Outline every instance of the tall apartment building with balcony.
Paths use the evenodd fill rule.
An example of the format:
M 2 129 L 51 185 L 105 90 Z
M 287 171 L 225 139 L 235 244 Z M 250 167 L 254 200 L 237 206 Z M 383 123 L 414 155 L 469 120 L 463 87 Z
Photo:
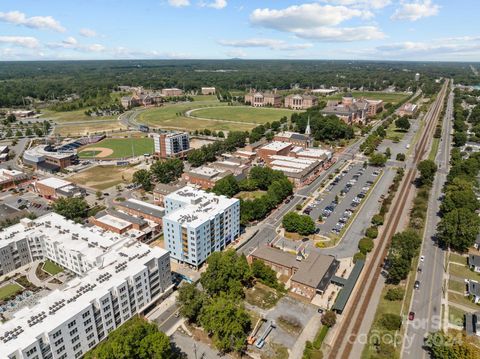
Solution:
M 155 134 L 153 135 L 154 141 L 154 150 L 156 155 L 160 158 L 170 158 L 183 157 L 187 154 L 190 149 L 189 140 L 189 134 L 186 132 L 164 132 L 166 133 Z
M 131 238 L 89 228 L 79 224 L 75 224 L 56 214 L 49 214 L 32 221 L 28 220 L 8 228 L 3 232 L 0 241 L 19 244 L 26 240 L 31 260 L 48 258 L 80 275 L 65 284 L 63 288 L 50 292 L 31 307 L 24 308 L 16 312 L 10 320 L 0 324 L 0 358 L 17 359 L 70 359 L 79 358 L 107 337 L 109 333 L 136 314 L 140 314 L 171 291 L 172 285 L 169 255 L 166 250 L 156 247 L 152 248 Z
M 166 248 L 170 251 L 170 256 L 179 262 L 198 267 L 215 251 L 220 251 L 240 235 L 240 203 L 238 199 L 230 199 L 224 196 L 219 196 L 187 186 L 166 196 L 164 201 L 166 214 L 163 219 Z

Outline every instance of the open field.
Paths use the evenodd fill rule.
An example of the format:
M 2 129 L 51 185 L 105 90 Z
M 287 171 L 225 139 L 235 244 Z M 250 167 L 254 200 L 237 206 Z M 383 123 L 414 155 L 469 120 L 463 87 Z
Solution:
M 67 178 L 68 180 L 78 184 L 98 190 L 104 190 L 122 183 L 129 183 L 132 179 L 133 173 L 138 169 L 132 166 L 96 166 Z
M 234 196 L 237 198 L 240 198 L 245 200 L 250 199 L 255 199 L 260 197 L 267 193 L 266 191 L 261 190 L 258 190 L 249 192 L 247 191 L 243 191 Z
M 367 99 L 374 100 L 382 100 L 386 103 L 396 104 L 409 96 L 408 94 L 402 93 L 389 93 L 385 92 L 367 91 L 351 91 L 353 97 L 358 98 L 363 97 Z M 344 93 L 339 93 L 325 98 L 326 100 L 341 99 Z
M 409 132 L 397 128 L 394 121 L 388 126 L 388 127 L 386 130 L 386 138 L 392 140 L 398 139 L 398 141 L 402 140 L 405 134 Z
M 124 158 L 142 155 L 147 153 L 150 154 L 154 152 L 154 144 L 152 138 L 118 138 L 113 139 L 105 139 L 97 143 L 82 147 L 79 151 L 79 158 L 91 158 L 98 157 L 100 149 L 103 148 L 112 150 L 113 152 L 100 158 Z
M 456 325 L 462 326 L 463 325 L 464 317 L 465 312 L 462 310 L 455 307 L 451 305 L 450 304 L 448 309 L 449 313 L 449 323 Z
M 63 272 L 63 268 L 54 263 L 54 262 L 47 260 L 44 264 L 42 268 L 43 270 L 53 276 L 59 273 Z
M 256 283 L 254 287 L 247 289 L 245 293 L 245 300 L 250 304 L 258 307 L 264 309 L 269 309 L 274 307 L 282 295 L 275 290 L 264 285 L 260 283 Z
M 160 107 L 151 108 L 141 112 L 138 116 L 138 122 L 148 125 L 154 126 L 156 125 L 161 126 L 164 121 L 169 120 L 181 118 L 183 117 L 183 113 L 189 110 L 204 107 L 208 107 L 221 105 L 220 101 L 215 100 L 211 101 L 200 101 L 186 102 L 170 104 L 166 104 Z
M 193 96 L 194 101 L 196 102 L 213 101 L 217 101 L 217 96 L 215 95 L 197 95 Z
M 110 120 L 112 121 L 92 122 L 87 122 L 80 124 L 75 123 L 73 124 L 63 123 L 60 125 L 55 126 L 54 133 L 63 136 L 84 136 L 89 134 L 118 131 L 125 130 L 127 127 L 121 123 L 116 120 Z
M 80 110 L 59 112 L 50 110 L 42 110 L 42 114 L 41 118 L 47 120 L 45 119 L 49 119 L 55 122 L 63 123 L 64 122 L 83 122 L 105 120 L 112 120 L 117 118 L 117 116 L 110 116 L 94 117 L 85 115 L 86 108 Z
M 2 300 L 22 291 L 22 287 L 19 285 L 14 283 L 10 283 L 0 287 L 0 300 Z
M 219 106 L 210 108 L 194 110 L 190 114 L 195 117 L 228 121 L 242 122 L 258 124 L 263 124 L 267 122 L 278 121 L 282 117 L 286 115 L 289 119 L 292 114 L 296 112 L 288 109 L 251 107 L 243 106 Z

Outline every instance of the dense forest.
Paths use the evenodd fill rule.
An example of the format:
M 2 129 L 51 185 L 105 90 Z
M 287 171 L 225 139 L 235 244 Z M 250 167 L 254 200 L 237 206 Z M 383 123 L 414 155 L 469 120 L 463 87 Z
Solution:
M 125 60 L 119 61 L 61 61 L 39 62 L 0 62 L 0 107 L 23 105 L 25 101 L 31 98 L 41 100 L 62 99 L 71 94 L 77 94 L 83 99 L 90 101 L 98 95 L 104 96 L 106 91 L 114 90 L 120 85 L 142 86 L 149 88 L 178 87 L 187 91 L 196 90 L 203 86 L 215 86 L 219 89 L 244 91 L 250 88 L 256 88 L 260 90 L 279 89 L 289 89 L 297 85 L 302 88 L 339 86 L 345 88 L 362 88 L 366 90 L 382 90 L 393 85 L 399 90 L 415 90 L 419 84 L 427 94 L 433 92 L 436 88 L 434 80 L 440 77 L 453 77 L 456 83 L 473 84 L 480 82 L 474 75 L 467 63 L 375 62 L 358 61 L 274 60 Z M 414 77 L 417 72 L 421 75 L 419 83 L 414 81 Z

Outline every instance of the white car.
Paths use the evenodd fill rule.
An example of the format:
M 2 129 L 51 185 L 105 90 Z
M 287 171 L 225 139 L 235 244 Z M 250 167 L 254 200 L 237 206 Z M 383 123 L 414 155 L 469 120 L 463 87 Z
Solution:
M 423 262 L 425 258 L 424 255 L 421 255 L 420 257 L 420 261 L 422 261 Z

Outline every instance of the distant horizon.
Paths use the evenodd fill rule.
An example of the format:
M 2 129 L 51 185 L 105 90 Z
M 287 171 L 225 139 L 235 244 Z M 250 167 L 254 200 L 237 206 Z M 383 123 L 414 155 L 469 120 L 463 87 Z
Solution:
M 133 8 L 128 0 L 88 0 L 88 7 L 84 1 L 74 0 L 62 3 L 52 0 L 17 0 L 4 3 L 0 8 L 0 61 L 158 60 L 225 60 L 229 59 L 266 60 L 406 61 L 425 62 L 480 62 L 480 33 L 475 26 L 480 8 L 479 0 L 450 1 L 446 0 L 275 0 L 259 0 L 255 2 L 236 0 L 138 0 Z

